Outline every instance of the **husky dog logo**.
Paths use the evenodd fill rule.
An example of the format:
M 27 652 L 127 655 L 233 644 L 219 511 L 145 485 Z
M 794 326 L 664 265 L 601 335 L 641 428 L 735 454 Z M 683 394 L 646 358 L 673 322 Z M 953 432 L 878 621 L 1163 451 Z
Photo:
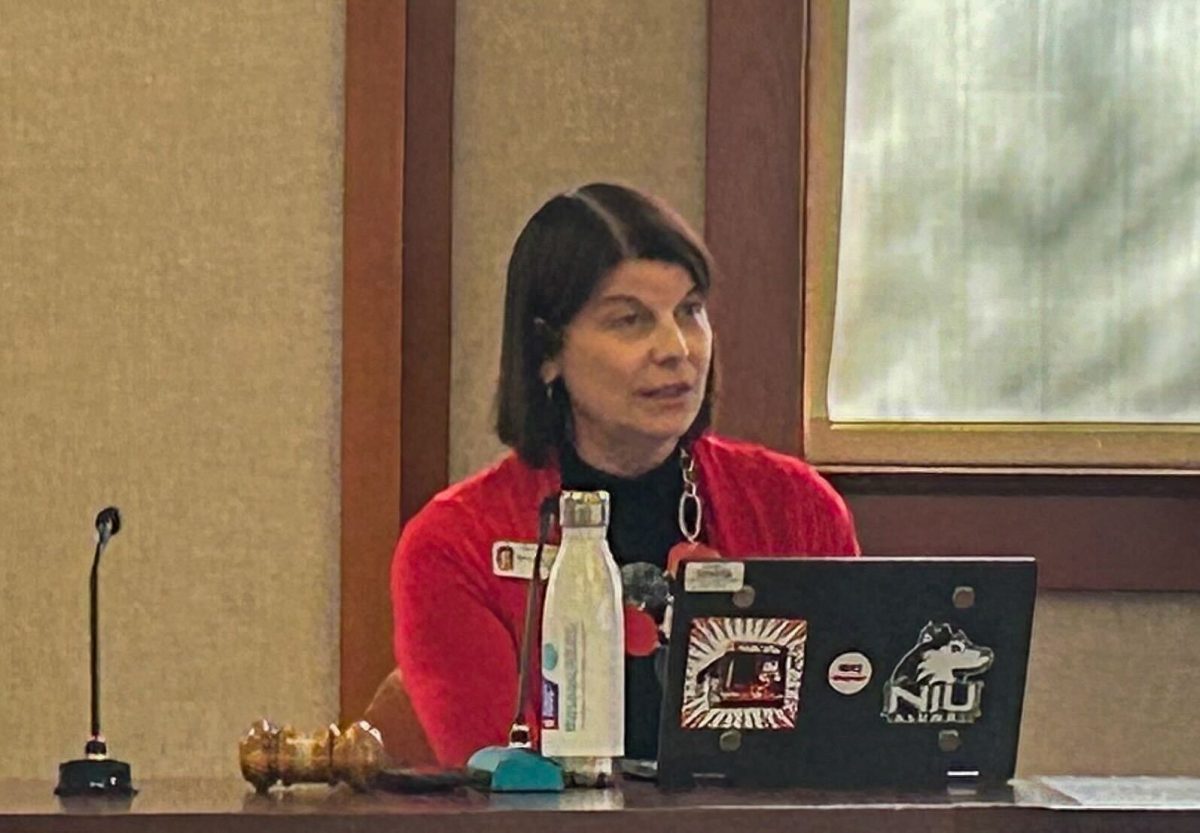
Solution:
M 884 688 L 884 707 L 882 715 L 888 723 L 973 723 L 980 715 L 984 682 L 976 678 L 991 667 L 993 660 L 992 649 L 973 644 L 962 630 L 957 630 L 947 623 L 936 624 L 931 621 L 921 629 L 917 644 L 900 660 Z

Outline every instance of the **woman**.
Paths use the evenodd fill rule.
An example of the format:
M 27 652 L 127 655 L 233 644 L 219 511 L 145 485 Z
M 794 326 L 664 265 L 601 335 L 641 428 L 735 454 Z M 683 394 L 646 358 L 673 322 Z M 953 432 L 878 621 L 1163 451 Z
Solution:
M 713 398 L 713 336 L 705 305 L 714 270 L 705 245 L 669 207 L 635 190 L 611 184 L 593 184 L 551 199 L 531 218 L 515 243 L 508 269 L 496 431 L 513 452 L 492 467 L 440 493 L 407 525 L 396 549 L 392 573 L 396 658 L 414 709 L 441 764 L 458 766 L 482 746 L 504 743 L 512 715 L 528 579 L 494 559 L 501 550 L 530 551 L 538 535 L 538 505 L 561 489 L 606 489 L 611 494 L 610 546 L 625 575 L 648 569 L 661 575 L 671 548 L 691 540 L 729 558 L 769 555 L 847 555 L 859 552 L 851 519 L 843 501 L 815 471 L 794 458 L 708 434 Z M 661 693 L 652 658 L 629 656 L 626 669 L 626 755 L 635 758 L 655 758 Z

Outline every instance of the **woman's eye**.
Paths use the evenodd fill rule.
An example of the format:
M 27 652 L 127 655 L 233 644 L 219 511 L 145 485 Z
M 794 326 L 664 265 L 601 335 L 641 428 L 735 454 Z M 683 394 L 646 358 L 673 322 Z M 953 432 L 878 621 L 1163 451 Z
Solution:
M 694 301 L 683 305 L 682 310 L 684 314 L 691 317 L 695 317 L 701 314 L 704 310 L 704 304 L 698 301 Z
M 633 311 L 616 317 L 611 320 L 612 324 L 618 327 L 625 328 L 638 326 L 644 318 L 643 313 L 637 311 Z

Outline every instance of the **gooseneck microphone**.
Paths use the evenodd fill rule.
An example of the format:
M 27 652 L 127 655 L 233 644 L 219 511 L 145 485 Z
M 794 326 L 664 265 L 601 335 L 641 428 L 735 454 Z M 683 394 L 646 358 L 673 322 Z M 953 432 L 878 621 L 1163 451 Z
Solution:
M 102 510 L 96 517 L 95 524 L 97 536 L 93 562 L 90 577 L 90 668 L 91 690 L 91 737 L 85 748 L 86 754 L 107 755 L 107 749 L 100 729 L 99 675 L 98 570 L 100 558 L 111 537 L 120 531 L 120 514 L 118 508 L 110 506 Z
M 532 742 L 532 734 L 524 719 L 524 711 L 528 696 L 528 685 L 531 675 L 531 656 L 541 612 L 541 596 L 542 582 L 541 571 L 544 551 L 550 531 L 558 512 L 558 494 L 544 498 L 539 507 L 539 533 L 527 596 L 524 624 L 518 660 L 518 680 L 514 718 L 510 728 L 509 741 L 512 746 L 528 748 Z
M 543 499 L 539 507 L 539 528 L 538 541 L 528 587 L 525 619 L 518 654 L 518 677 L 513 721 L 510 726 L 507 746 L 488 746 L 474 752 L 467 761 L 467 770 L 472 778 L 483 780 L 491 792 L 546 793 L 562 792 L 565 786 L 563 771 L 558 763 L 542 756 L 533 747 L 532 729 L 525 719 L 524 710 L 529 698 L 528 690 L 532 672 L 533 645 L 541 612 L 541 567 L 545 546 L 558 509 L 558 494 Z
M 91 732 L 84 751 L 84 758 L 60 763 L 59 781 L 54 793 L 60 796 L 94 795 L 129 798 L 137 792 L 132 785 L 130 767 L 127 763 L 109 758 L 105 740 L 101 732 L 100 715 L 99 650 L 99 565 L 100 559 L 111 538 L 121 530 L 120 511 L 111 505 L 102 510 L 95 519 L 96 543 L 90 577 L 90 671 L 91 693 Z

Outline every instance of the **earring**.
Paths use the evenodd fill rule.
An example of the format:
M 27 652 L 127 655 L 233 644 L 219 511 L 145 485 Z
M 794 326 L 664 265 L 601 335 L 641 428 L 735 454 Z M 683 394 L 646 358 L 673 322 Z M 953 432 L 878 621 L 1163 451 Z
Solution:
M 553 382 L 547 382 L 544 389 L 547 401 L 552 403 L 553 399 L 553 393 L 554 391 Z

